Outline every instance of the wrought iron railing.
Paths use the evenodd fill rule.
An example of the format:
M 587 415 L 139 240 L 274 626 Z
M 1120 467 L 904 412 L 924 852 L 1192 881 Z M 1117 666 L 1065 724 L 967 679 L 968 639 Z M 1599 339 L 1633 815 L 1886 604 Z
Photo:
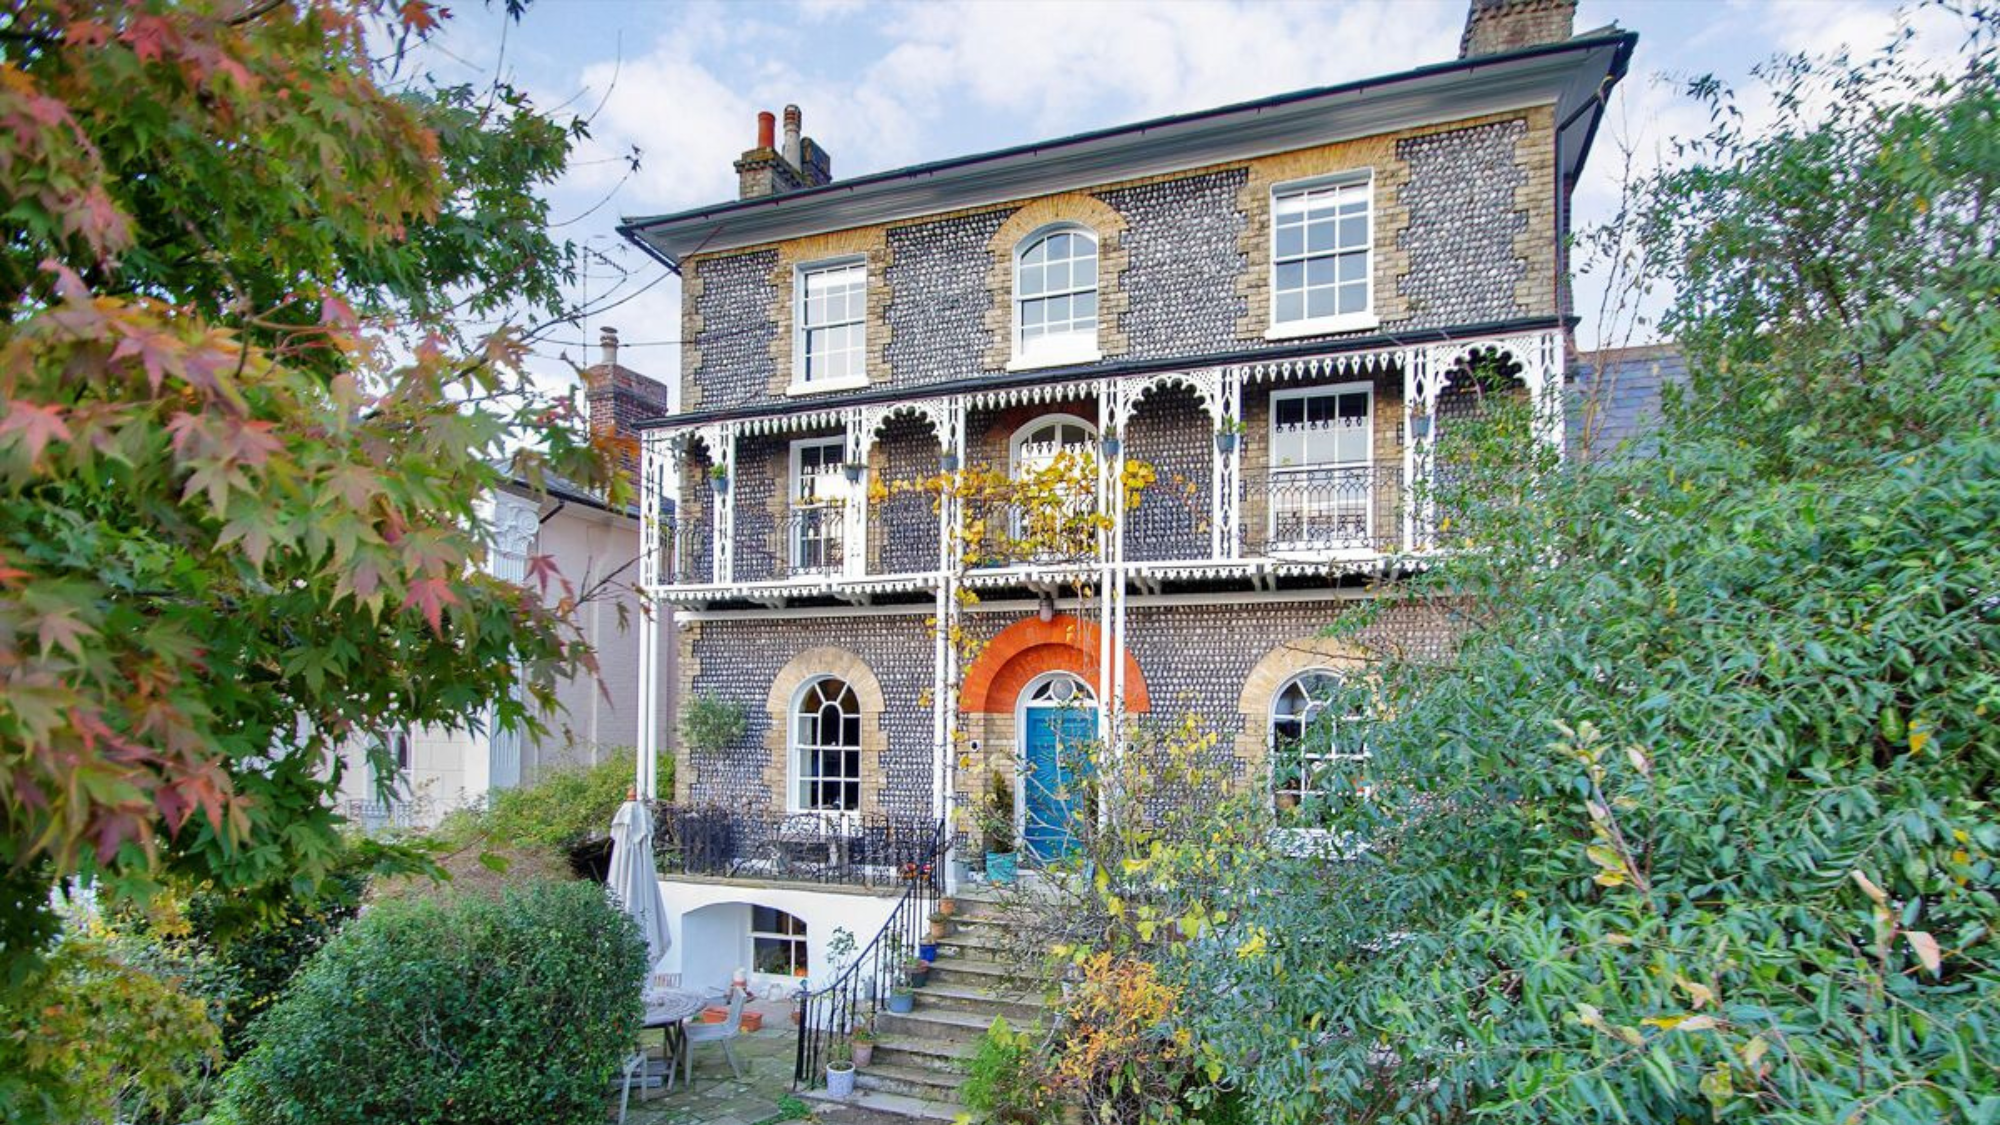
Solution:
M 826 986 L 816 989 L 801 987 L 799 999 L 800 1016 L 793 1086 L 809 1089 L 824 1083 L 825 1067 L 834 1045 L 858 1028 L 869 1025 L 894 990 L 903 983 L 906 964 L 928 943 L 929 919 L 942 892 L 942 873 L 949 845 L 942 819 L 932 824 L 926 858 L 916 866 L 899 901 L 882 928 Z
M 934 824 L 929 819 L 876 813 L 813 812 L 789 814 L 746 811 L 720 805 L 689 805 L 657 801 L 654 806 L 654 843 L 657 869 L 663 873 L 869 887 L 895 886 L 923 872 L 937 850 Z
M 681 584 L 703 584 L 713 581 L 713 558 L 711 530 L 708 520 L 698 517 L 677 517 L 662 521 L 659 542 L 663 565 L 662 572 L 670 581 Z
M 1244 473 L 1242 529 L 1246 551 L 1261 554 L 1344 552 L 1386 553 L 1398 549 L 1402 539 L 1403 475 L 1400 463 L 1365 463 L 1270 469 Z

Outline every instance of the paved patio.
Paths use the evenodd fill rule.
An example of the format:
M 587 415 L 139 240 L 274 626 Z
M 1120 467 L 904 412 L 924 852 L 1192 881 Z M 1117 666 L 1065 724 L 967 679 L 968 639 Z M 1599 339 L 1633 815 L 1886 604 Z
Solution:
M 791 1004 L 787 1001 L 757 1001 L 746 1009 L 764 1014 L 764 1029 L 739 1036 L 734 1049 L 744 1077 L 736 1080 L 719 1045 L 703 1044 L 695 1046 L 693 1084 L 678 1083 L 669 1091 L 634 1089 L 626 1125 L 755 1125 L 781 1119 L 780 1102 L 789 1095 L 797 1040 L 790 1018 Z M 615 1118 L 616 1098 L 610 1110 Z

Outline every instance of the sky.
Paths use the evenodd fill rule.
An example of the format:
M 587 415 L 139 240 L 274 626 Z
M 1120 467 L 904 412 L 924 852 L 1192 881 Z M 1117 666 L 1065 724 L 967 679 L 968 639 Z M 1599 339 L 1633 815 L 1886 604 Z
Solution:
M 571 297 L 593 310 L 538 344 L 530 367 L 538 382 L 554 387 L 574 382 L 571 363 L 595 363 L 599 327 L 619 328 L 622 364 L 673 385 L 678 375 L 679 280 L 615 234 L 620 218 L 673 212 L 735 197 L 734 160 L 755 142 L 755 113 L 800 104 L 806 133 L 830 153 L 836 179 L 1285 92 L 1387 74 L 1456 57 L 1466 0 L 935 0 L 921 4 L 883 0 L 537 0 L 517 25 L 505 20 L 498 5 L 459 0 L 454 19 L 416 61 L 443 81 L 482 81 L 499 72 L 549 110 L 587 117 L 591 133 L 550 195 L 557 233 L 587 248 L 586 269 Z M 1889 0 L 1581 0 L 1578 32 L 1614 24 L 1641 35 L 1631 73 L 1615 95 L 1575 203 L 1579 230 L 1615 214 L 1623 167 L 1642 174 L 1671 159 L 1675 142 L 1706 131 L 1707 112 L 1682 94 L 1687 79 L 1711 73 L 1745 93 L 1755 90 L 1752 67 L 1781 53 L 1872 52 L 1908 23 L 1918 31 L 1919 56 L 1947 60 L 1957 44 L 1955 20 L 1940 9 Z M 1604 312 L 1602 278 L 1578 279 L 1579 344 L 1642 342 L 1648 333 Z

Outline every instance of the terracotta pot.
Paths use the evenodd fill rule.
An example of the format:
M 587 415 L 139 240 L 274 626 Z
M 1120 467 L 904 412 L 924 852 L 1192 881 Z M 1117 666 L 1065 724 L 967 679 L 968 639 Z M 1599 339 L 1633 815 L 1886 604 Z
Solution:
M 725 1007 L 717 1006 L 710 1006 L 703 1009 L 699 1018 L 701 1023 L 708 1024 L 719 1024 L 727 1020 L 728 1012 Z
M 749 1033 L 761 1030 L 764 1018 L 763 1013 L 746 1010 L 742 1012 L 739 1025 L 742 1032 Z
M 790 1014 L 790 1021 L 796 1027 L 802 1023 L 802 1013 L 798 1008 L 794 1007 Z
M 871 1065 L 873 1052 L 875 1045 L 871 1042 L 857 1042 L 852 1043 L 852 1059 L 855 1067 L 865 1067 Z
M 955 899 L 946 897 L 939 900 L 937 908 L 938 912 L 948 916 L 952 916 L 958 914 L 958 905 Z
M 935 920 L 930 923 L 930 933 L 934 942 L 942 940 L 950 934 L 950 922 L 945 920 Z

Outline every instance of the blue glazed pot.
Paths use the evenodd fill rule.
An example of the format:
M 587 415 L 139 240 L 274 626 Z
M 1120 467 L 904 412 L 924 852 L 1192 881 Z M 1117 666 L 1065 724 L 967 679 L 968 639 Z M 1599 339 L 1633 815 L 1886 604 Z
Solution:
M 934 964 L 938 959 L 937 952 L 938 946 L 934 943 L 924 943 L 919 945 L 919 959 Z
M 892 1013 L 901 1014 L 907 1014 L 913 1011 L 914 1003 L 914 993 L 892 993 L 888 999 L 888 1008 Z
M 1009 885 L 1015 883 L 1017 872 L 1017 853 L 986 852 L 986 869 L 988 877 L 994 884 Z

